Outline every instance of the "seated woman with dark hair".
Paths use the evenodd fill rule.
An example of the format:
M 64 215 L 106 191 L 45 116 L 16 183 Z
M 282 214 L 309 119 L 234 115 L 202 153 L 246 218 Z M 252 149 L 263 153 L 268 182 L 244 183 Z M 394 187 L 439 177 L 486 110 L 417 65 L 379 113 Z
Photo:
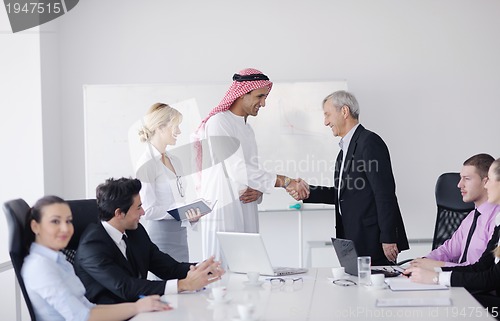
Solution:
M 126 320 L 141 312 L 164 310 L 172 309 L 166 304 L 161 302 L 158 295 L 149 296 L 132 303 L 127 303 L 108 305 L 95 305 L 89 302 L 85 296 L 85 289 L 82 283 L 75 273 L 72 266 L 59 251 L 65 248 L 73 235 L 74 230 L 72 222 L 72 215 L 69 205 L 62 199 L 55 196 L 46 196 L 37 201 L 34 206 L 27 215 L 27 246 L 30 254 L 25 258 L 21 273 L 29 296 L 34 308 L 36 319 L 40 321 L 75 320 Z
M 496 219 L 496 227 L 485 251 L 479 260 L 475 264 L 464 266 L 448 267 L 444 267 L 439 271 L 431 270 L 418 267 L 411 267 L 403 273 L 409 276 L 412 281 L 420 283 L 437 283 L 449 286 L 465 287 L 485 308 L 495 308 L 491 310 L 499 318 L 498 309 L 500 305 L 500 246 L 499 248 L 500 217 L 499 212 Z M 500 157 L 491 164 L 488 174 L 488 180 L 485 186 L 488 194 L 488 202 L 496 204 L 500 204 Z

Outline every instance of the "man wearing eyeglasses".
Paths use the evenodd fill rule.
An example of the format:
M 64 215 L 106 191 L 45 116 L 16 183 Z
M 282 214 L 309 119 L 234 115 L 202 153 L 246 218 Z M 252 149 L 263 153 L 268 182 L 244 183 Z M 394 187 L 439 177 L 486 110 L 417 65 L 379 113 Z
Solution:
M 211 158 L 213 166 L 201 172 L 201 192 L 204 198 L 217 201 L 217 205 L 210 214 L 200 219 L 202 228 L 203 252 L 204 257 L 215 254 L 216 258 L 220 258 L 220 248 L 216 235 L 217 231 L 255 233 L 259 232 L 258 211 L 257 205 L 262 199 L 262 194 L 268 192 L 275 187 L 280 187 L 297 190 L 304 198 L 309 194 L 303 182 L 265 171 L 259 163 L 258 158 L 257 145 L 254 132 L 247 120 L 249 116 L 257 117 L 260 108 L 265 107 L 267 97 L 272 87 L 272 83 L 267 76 L 258 70 L 247 68 L 234 75 L 232 84 L 222 101 L 209 114 L 202 122 L 197 132 L 198 141 L 204 140 L 209 142 L 208 151 L 200 146 L 197 154 L 197 161 L 200 169 L 202 164 L 206 164 L 206 158 Z

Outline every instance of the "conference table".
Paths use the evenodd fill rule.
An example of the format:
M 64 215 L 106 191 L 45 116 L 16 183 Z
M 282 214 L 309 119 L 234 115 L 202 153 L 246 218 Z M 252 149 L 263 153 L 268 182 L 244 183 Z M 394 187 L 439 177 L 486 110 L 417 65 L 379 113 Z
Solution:
M 259 285 L 248 285 L 247 275 L 227 273 L 223 279 L 196 293 L 185 293 L 174 295 L 167 295 L 161 298 L 169 302 L 175 309 L 167 311 L 142 313 L 130 319 L 134 321 L 185 320 L 202 321 L 200 320 L 230 320 L 239 321 L 237 306 L 241 304 L 253 304 L 255 308 L 255 317 L 252 321 L 282 320 L 293 321 L 312 320 L 364 320 L 368 319 L 389 320 L 464 320 L 472 319 L 495 320 L 464 288 L 453 287 L 445 290 L 405 291 L 393 291 L 388 288 L 375 288 L 361 285 L 343 286 L 332 283 L 331 268 L 312 268 L 308 273 L 282 277 L 284 279 L 297 279 L 284 282 L 269 281 L 269 277 L 261 276 Z M 405 300 L 418 303 L 421 299 L 452 302 L 450 306 L 415 306 L 377 307 L 377 301 Z M 219 303 L 213 303 L 210 291 L 210 286 L 226 286 L 227 290 L 226 301 Z M 346 275 L 347 279 L 357 282 L 357 277 Z

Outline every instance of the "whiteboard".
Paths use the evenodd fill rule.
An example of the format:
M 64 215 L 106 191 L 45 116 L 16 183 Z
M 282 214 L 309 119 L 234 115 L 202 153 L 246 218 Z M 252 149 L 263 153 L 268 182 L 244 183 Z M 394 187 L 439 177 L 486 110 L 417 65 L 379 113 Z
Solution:
M 86 197 L 91 198 L 95 197 L 95 187 L 110 177 L 134 177 L 134 165 L 143 149 L 137 134 L 137 130 L 144 115 L 152 104 L 159 102 L 167 103 L 180 111 L 183 115 L 183 121 L 180 126 L 182 133 L 178 138 L 176 147 L 189 144 L 191 133 L 195 131 L 202 119 L 222 98 L 230 85 L 226 83 L 222 84 L 177 85 L 167 84 L 94 85 L 83 86 L 84 97 L 85 159 Z M 248 121 L 254 128 L 262 166 L 268 170 L 292 177 L 300 176 L 315 185 L 332 185 L 334 160 L 339 150 L 338 138 L 334 138 L 329 127 L 323 125 L 322 99 L 336 90 L 347 89 L 347 81 L 317 82 L 274 83 L 273 88 L 266 101 L 266 107 L 261 108 L 257 117 L 249 117 Z M 259 206 L 259 210 L 283 210 L 296 203 L 283 189 L 276 189 L 269 194 L 264 195 L 263 201 Z

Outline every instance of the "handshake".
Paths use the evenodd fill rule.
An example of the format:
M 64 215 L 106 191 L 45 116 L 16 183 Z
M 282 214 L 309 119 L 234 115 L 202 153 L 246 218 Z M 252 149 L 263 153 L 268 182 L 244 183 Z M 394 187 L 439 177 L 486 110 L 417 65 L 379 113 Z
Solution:
M 276 182 L 276 187 L 284 187 L 289 194 L 297 201 L 303 200 L 308 198 L 310 193 L 309 190 L 309 185 L 305 181 L 300 178 L 294 179 L 284 176 L 278 175 Z M 241 192 L 239 199 L 242 203 L 247 203 L 256 201 L 262 196 L 262 192 L 252 188 L 248 187 Z
M 298 201 L 303 200 L 308 198 L 310 193 L 309 186 L 306 181 L 305 181 L 300 178 L 296 178 L 298 179 L 291 179 L 290 183 L 286 186 L 286 190 L 290 196 L 291 196 L 296 200 Z

